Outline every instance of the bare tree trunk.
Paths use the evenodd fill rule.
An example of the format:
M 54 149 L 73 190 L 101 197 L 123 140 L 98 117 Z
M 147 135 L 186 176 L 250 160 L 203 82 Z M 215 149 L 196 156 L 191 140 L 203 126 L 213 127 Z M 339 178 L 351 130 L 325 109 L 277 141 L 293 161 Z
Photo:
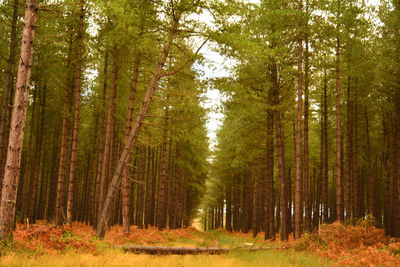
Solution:
M 4 240 L 12 238 L 12 232 L 14 227 L 15 205 L 18 186 L 18 178 L 20 169 L 21 155 L 23 141 L 26 112 L 30 82 L 31 67 L 34 36 L 35 32 L 38 8 L 35 0 L 26 0 L 25 10 L 24 25 L 21 47 L 21 53 L 18 71 L 14 104 L 12 114 L 11 126 L 9 138 L 9 146 L 7 152 L 6 167 L 4 177 L 0 208 L 0 239 Z
M 65 90 L 64 97 L 63 118 L 62 125 L 61 148 L 60 154 L 58 175 L 57 182 L 57 194 L 55 208 L 55 224 L 58 226 L 62 226 L 64 218 L 64 213 L 63 206 L 65 190 L 64 188 L 65 184 L 65 180 L 67 172 L 68 150 L 68 138 L 69 140 L 71 122 L 69 116 L 70 118 L 71 104 L 70 98 L 71 96 L 70 87 L 72 84 L 70 70 L 71 65 L 72 47 L 72 32 L 71 32 L 69 41 L 68 43 L 69 47 L 68 51 L 67 68 L 68 73 L 67 74 L 66 88 Z
M 75 189 L 74 190 L 75 183 L 75 178 L 77 154 L 78 140 L 79 127 L 80 115 L 80 107 L 81 87 L 82 81 L 81 77 L 82 73 L 83 48 L 84 28 L 84 18 L 85 14 L 84 5 L 84 0 L 80 0 L 79 7 L 79 25 L 77 39 L 78 44 L 77 48 L 77 52 L 75 86 L 75 91 L 74 116 L 74 120 L 72 137 L 71 152 L 70 168 L 69 173 L 67 207 L 67 223 L 72 226 L 73 214 L 74 197 Z
M 260 207 L 262 202 L 260 202 L 261 190 L 261 182 L 259 166 L 259 158 L 256 158 L 254 163 L 253 170 L 253 203 L 252 201 L 253 207 L 253 218 L 252 223 L 253 237 L 256 237 L 259 232 L 261 231 L 260 226 L 260 219 L 261 215 L 259 211 L 260 211 Z
M 275 217 L 274 219 L 275 211 L 275 207 L 274 184 L 274 125 L 274 111 L 270 108 L 267 115 L 267 136 L 266 161 L 266 177 L 265 181 L 266 189 L 266 198 L 265 196 L 266 204 L 265 229 L 265 239 L 275 239 Z M 269 96 L 272 97 L 272 95 Z
M 368 195 L 367 199 L 368 207 L 367 205 L 368 213 L 367 211 L 368 214 L 373 216 L 376 218 L 375 204 L 374 187 L 374 182 L 371 156 L 372 150 L 371 152 L 370 135 L 369 119 L 367 107 L 365 107 L 365 125 L 366 141 L 367 145 L 366 149 L 367 159 L 367 189 Z
M 281 232 L 280 236 L 282 241 L 288 240 L 288 226 L 287 222 L 288 218 L 288 211 L 287 207 L 288 203 L 288 199 L 287 180 L 285 168 L 286 168 L 285 161 L 285 146 L 283 126 L 281 115 L 281 111 L 278 107 L 274 109 L 275 126 L 276 138 L 276 142 L 278 157 L 279 180 L 280 182 L 280 222 Z M 271 67 L 271 76 L 272 88 L 274 92 L 274 101 L 277 106 L 280 103 L 279 92 L 278 76 L 276 63 L 273 63 Z
M 106 118 L 104 108 L 102 108 L 100 118 L 100 128 L 98 140 L 99 142 L 99 148 L 97 161 L 96 180 L 94 201 L 95 201 L 93 209 L 93 227 L 96 227 L 98 219 L 100 198 L 101 186 L 101 182 L 103 163 L 104 145 L 105 135 L 104 130 L 105 132 L 105 122 Z M 106 100 L 108 81 L 108 63 L 109 53 L 106 49 L 105 54 L 103 74 L 103 90 L 101 99 L 102 107 L 106 107 Z
M 106 222 L 111 204 L 111 201 L 121 181 L 120 180 L 124 165 L 125 165 L 129 154 L 133 145 L 136 141 L 144 120 L 149 108 L 152 97 L 156 88 L 171 47 L 179 24 L 180 16 L 180 12 L 177 12 L 174 19 L 167 41 L 163 48 L 163 50 L 157 64 L 143 100 L 141 109 L 139 111 L 138 115 L 129 135 L 128 142 L 125 143 L 122 153 L 118 161 L 117 166 L 114 172 L 112 180 L 107 193 L 106 200 L 102 209 L 101 216 L 96 232 L 98 237 L 103 238 L 106 230 Z
M 322 129 L 323 127 L 322 134 L 322 175 L 321 188 L 322 186 L 321 194 L 322 192 L 323 215 L 323 222 L 329 222 L 329 215 L 328 211 L 329 207 L 328 176 L 328 168 L 329 164 L 328 159 L 329 161 L 328 154 L 328 106 L 327 91 L 328 83 L 326 69 L 324 71 L 323 101 L 323 122 Z
M 38 186 L 40 175 L 40 171 L 42 151 L 43 131 L 44 127 L 44 123 L 45 117 L 44 118 L 45 106 L 45 100 L 46 92 L 45 92 L 47 88 L 45 86 L 42 93 L 44 97 L 41 99 L 40 87 L 36 87 L 35 90 L 38 90 L 38 99 L 40 103 L 40 119 L 39 117 L 40 122 L 37 126 L 36 132 L 35 149 L 34 158 L 33 163 L 34 161 L 33 167 L 32 165 L 33 170 L 30 177 L 31 183 L 30 205 L 29 214 L 30 222 L 35 224 L 37 215 L 37 204 Z M 42 174 L 42 180 L 43 178 L 43 172 Z
M 12 96 L 13 89 L 14 71 L 17 49 L 17 29 L 19 6 L 19 0 L 13 0 L 13 14 L 12 18 L 10 34 L 9 53 L 7 60 L 7 64 L 6 77 L 4 81 L 4 86 L 0 114 L 0 174 L 4 173 L 5 162 L 7 153 L 6 153 L 8 144 L 10 117 L 12 111 L 9 103 Z M 3 179 L 3 175 L 0 175 L 0 188 L 2 187 Z M 0 198 L 1 196 L 1 190 L 0 192 Z
M 138 79 L 139 75 L 140 61 L 140 57 L 138 54 L 135 59 L 131 84 L 131 92 L 128 105 L 128 112 L 125 129 L 125 143 L 128 142 L 130 132 L 132 127 L 132 123 L 134 110 L 134 106 L 136 98 Z M 122 206 L 123 228 L 125 233 L 128 234 L 130 230 L 130 223 L 129 208 L 130 204 L 129 197 L 130 188 L 129 173 L 129 167 L 126 165 L 123 172 L 122 189 Z
M 98 216 L 100 216 L 104 201 L 105 193 L 107 189 L 108 179 L 112 163 L 112 138 L 114 130 L 115 103 L 117 91 L 118 69 L 118 48 L 114 47 L 112 58 L 112 79 L 110 89 L 108 109 L 107 115 L 105 137 L 104 142 L 104 146 L 101 170 L 100 182 L 99 187 L 99 199 Z
M 302 142 L 302 127 L 303 105 L 303 66 L 302 68 L 303 60 L 303 43 L 301 39 L 298 41 L 297 62 L 297 115 L 295 127 L 295 193 L 294 224 L 294 235 L 295 239 L 300 239 L 302 232 L 302 226 L 303 212 L 302 197 L 303 193 L 302 191 L 303 187 L 302 178 L 302 148 L 301 150 Z
M 352 175 L 353 171 L 352 170 L 353 164 L 352 166 L 353 161 L 352 157 L 353 157 L 352 127 L 352 109 L 350 76 L 348 80 L 347 95 L 347 111 L 346 132 L 346 136 L 345 157 L 346 157 L 344 169 L 345 173 L 344 172 L 345 195 L 344 199 L 345 203 L 345 209 L 346 219 L 350 219 L 353 213 L 352 210 L 352 206 L 351 202 L 352 192 L 351 190 L 353 182 Z
M 336 146 L 336 160 L 335 164 L 336 200 L 336 220 L 342 222 L 344 216 L 343 205 L 342 182 L 342 142 L 341 119 L 341 84 L 340 53 L 340 41 L 338 36 L 336 43 L 336 62 L 335 66 L 336 78 L 336 120 L 335 118 L 336 126 L 335 134 Z
M 160 172 L 158 184 L 157 203 L 158 201 L 157 210 L 157 225 L 159 230 L 163 230 L 166 226 L 167 208 L 167 186 L 168 182 L 167 181 L 168 177 L 167 173 L 168 163 L 168 153 L 167 149 L 168 133 L 169 124 L 168 123 L 168 104 L 165 108 L 163 137 L 162 152 L 160 166 Z
M 312 221 L 312 209 L 310 180 L 309 163 L 309 46 L 308 35 L 306 35 L 305 40 L 305 68 L 304 91 L 305 96 L 304 103 L 304 143 L 303 152 L 304 150 L 303 167 L 304 193 L 305 216 L 304 227 L 305 231 L 310 232 L 313 230 L 311 225 Z M 308 2 L 307 7 L 308 9 Z

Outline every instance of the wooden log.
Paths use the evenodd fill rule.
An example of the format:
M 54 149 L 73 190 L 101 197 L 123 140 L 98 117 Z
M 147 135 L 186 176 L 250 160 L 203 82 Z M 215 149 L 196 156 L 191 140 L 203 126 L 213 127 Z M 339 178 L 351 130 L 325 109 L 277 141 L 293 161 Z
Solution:
M 126 252 L 129 252 L 139 254 L 162 255 L 196 255 L 201 254 L 218 255 L 225 254 L 231 251 L 240 250 L 253 252 L 258 251 L 274 249 L 282 249 L 282 247 L 261 247 L 257 248 L 253 247 L 226 248 L 214 247 L 172 247 L 150 246 L 128 245 L 124 245 L 116 247 L 119 248 Z

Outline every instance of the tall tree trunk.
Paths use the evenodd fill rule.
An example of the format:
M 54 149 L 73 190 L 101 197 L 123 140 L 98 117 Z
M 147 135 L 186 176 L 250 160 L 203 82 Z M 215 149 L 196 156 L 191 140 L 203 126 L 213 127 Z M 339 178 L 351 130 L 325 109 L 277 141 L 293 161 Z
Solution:
M 302 39 L 298 40 L 297 63 L 297 114 L 295 128 L 295 192 L 294 223 L 294 239 L 300 239 L 302 232 L 303 208 L 302 197 L 303 193 L 302 191 L 303 187 L 302 178 L 302 149 L 301 151 L 302 143 L 302 127 L 303 105 L 303 44 Z
M 275 239 L 275 217 L 274 219 L 275 211 L 275 207 L 274 184 L 274 125 L 274 111 L 269 108 L 267 116 L 267 138 L 266 159 L 266 176 L 265 183 L 266 191 L 265 189 L 266 194 L 265 198 L 266 204 L 265 229 L 265 239 Z M 272 95 L 269 96 L 272 97 Z
M 353 181 L 352 176 L 353 170 L 353 153 L 352 148 L 353 150 L 352 134 L 353 136 L 352 129 L 353 131 L 352 124 L 352 116 L 351 83 L 350 85 L 351 80 L 349 76 L 348 80 L 347 91 L 347 107 L 346 130 L 346 138 L 345 155 L 346 159 L 345 160 L 344 172 L 345 195 L 344 199 L 345 201 L 345 209 L 346 219 L 350 219 L 353 213 L 352 208 L 353 206 L 351 202 L 352 194 L 352 187 Z
M 29 217 L 31 223 L 35 223 L 37 215 L 38 184 L 39 182 L 42 151 L 43 132 L 45 123 L 44 124 L 45 116 L 45 103 L 46 91 L 47 89 L 45 84 L 45 86 L 42 93 L 43 95 L 42 100 L 41 97 L 40 87 L 36 87 L 35 90 L 38 90 L 38 97 L 40 104 L 40 113 L 39 118 L 40 122 L 37 126 L 36 133 L 35 147 L 33 171 L 30 178 L 31 182 L 32 182 L 31 187 L 30 202 Z M 44 176 L 42 172 L 42 180 Z
M 304 89 L 304 93 L 305 97 L 304 102 L 304 145 L 303 149 L 304 153 L 303 157 L 303 173 L 304 189 L 303 193 L 304 197 L 305 213 L 304 227 L 305 231 L 310 232 L 312 231 L 311 223 L 312 221 L 312 209 L 310 180 L 309 167 L 309 78 L 309 45 L 308 36 L 306 33 L 305 40 L 305 52 L 304 56 L 305 68 Z M 308 0 L 307 2 L 307 10 L 308 8 Z M 308 13 L 308 9 L 306 12 Z
M 157 209 L 157 225 L 159 230 L 163 230 L 166 226 L 167 208 L 167 188 L 168 180 L 167 182 L 168 176 L 167 172 L 168 164 L 168 153 L 167 149 L 168 133 L 169 124 L 168 123 L 168 106 L 164 107 L 165 111 L 164 116 L 165 116 L 164 121 L 163 137 L 162 150 L 160 166 L 160 172 L 158 184 L 157 201 L 158 202 Z
M 335 130 L 336 152 L 335 172 L 336 194 L 336 220 L 342 222 L 344 218 L 343 204 L 342 183 L 342 142 L 341 119 L 341 83 L 340 52 L 340 40 L 337 36 L 336 45 L 336 62 L 335 66 L 336 80 L 336 110 L 335 115 L 336 113 L 335 123 L 336 125 Z
M 366 146 L 367 170 L 367 189 L 368 195 L 367 199 L 368 207 L 367 205 L 368 210 L 367 214 L 371 215 L 375 218 L 377 219 L 376 215 L 375 206 L 374 186 L 375 186 L 373 175 L 372 162 L 371 156 L 372 150 L 371 152 L 370 132 L 369 119 L 367 107 L 365 107 L 365 124 L 366 142 L 367 148 Z
M 18 178 L 20 169 L 21 155 L 23 141 L 26 112 L 30 82 L 31 67 L 34 36 L 35 32 L 38 8 L 35 0 L 26 0 L 25 11 L 23 35 L 22 37 L 20 61 L 18 70 L 15 97 L 14 101 L 9 139 L 9 144 L 7 152 L 6 166 L 5 170 L 0 207 L 0 240 L 11 239 L 14 226 L 15 206 L 18 184 Z
M 131 130 L 135 103 L 136 97 L 138 80 L 139 76 L 140 60 L 140 54 L 136 55 L 133 70 L 131 85 L 131 92 L 128 105 L 128 112 L 125 129 L 125 143 L 127 143 L 129 138 L 129 134 Z M 130 226 L 129 205 L 130 205 L 129 198 L 130 186 L 129 175 L 129 167 L 126 165 L 123 172 L 122 189 L 122 206 L 123 228 L 125 233 L 128 234 L 130 230 Z
M 279 179 L 280 185 L 280 225 L 281 231 L 280 236 L 282 241 L 288 240 L 288 227 L 287 223 L 288 217 L 288 208 L 287 210 L 288 201 L 287 180 L 285 168 L 286 168 L 285 161 L 285 146 L 283 125 L 282 120 L 282 116 L 280 108 L 275 108 L 274 111 L 275 126 L 276 138 L 276 142 L 278 158 Z M 276 105 L 280 104 L 278 76 L 276 63 L 273 63 L 271 67 L 271 75 L 272 89 L 274 93 L 274 101 Z
M 112 142 L 114 130 L 115 112 L 115 103 L 117 92 L 118 68 L 118 48 L 114 47 L 112 58 L 112 77 L 110 89 L 108 109 L 107 115 L 105 136 L 104 143 L 104 147 L 102 155 L 103 156 L 102 161 L 100 181 L 99 188 L 99 203 L 98 216 L 102 215 L 100 214 L 101 210 L 103 206 L 106 189 L 108 184 L 109 172 L 111 172 L 112 158 L 112 150 L 113 142 Z
M 77 54 L 75 76 L 75 93 L 74 97 L 75 101 L 74 106 L 74 119 L 72 136 L 71 153 L 68 187 L 67 208 L 67 223 L 72 226 L 73 214 L 74 196 L 75 190 L 74 188 L 75 184 L 75 177 L 77 156 L 78 140 L 81 104 L 81 95 L 82 77 L 81 79 L 82 71 L 83 50 L 84 26 L 84 19 L 85 13 L 84 4 L 84 0 L 80 0 L 79 7 L 79 25 L 77 39 Z
M 180 14 L 179 10 L 175 15 L 167 41 L 163 48 L 163 52 L 162 52 L 155 69 L 153 75 L 143 99 L 142 105 L 140 109 L 135 122 L 130 132 L 128 142 L 125 143 L 124 148 L 116 166 L 111 183 L 108 190 L 101 214 L 101 217 L 96 232 L 97 236 L 101 238 L 104 237 L 106 224 L 106 220 L 108 216 L 112 198 L 115 194 L 120 183 L 122 171 L 132 147 L 136 141 L 144 120 L 149 108 L 152 97 L 155 91 L 167 58 L 178 28 L 181 14 Z
M 101 182 L 103 163 L 104 148 L 105 134 L 105 126 L 106 116 L 104 108 L 106 107 L 106 99 L 108 83 L 108 63 L 109 53 L 106 49 L 105 53 L 103 75 L 103 90 L 101 98 L 102 107 L 100 113 L 101 113 L 100 118 L 100 129 L 98 138 L 99 144 L 99 148 L 97 161 L 97 165 L 95 187 L 93 213 L 93 226 L 96 227 L 98 220 L 100 198 L 101 186 Z
M 253 175 L 253 203 L 252 201 L 253 207 L 253 216 L 252 223 L 253 237 L 256 237 L 257 235 L 260 231 L 260 219 L 261 215 L 259 211 L 260 211 L 261 201 L 260 203 L 261 189 L 261 182 L 259 166 L 259 157 L 254 160 L 253 172 L 252 177 Z
M 13 13 L 11 25 L 10 35 L 9 52 L 7 60 L 6 79 L 5 77 L 4 84 L 3 93 L 1 105 L 0 116 L 0 182 L 0 188 L 2 188 L 3 178 L 5 163 L 7 152 L 9 132 L 10 119 L 10 115 L 12 111 L 10 103 L 12 96 L 14 84 L 14 70 L 16 61 L 17 45 L 17 29 L 19 6 L 19 0 L 13 0 Z M 1 190 L 0 192 L 0 198 L 1 196 Z
M 323 144 L 322 148 L 323 152 L 322 159 L 323 157 L 322 170 L 322 191 L 323 217 L 323 222 L 329 222 L 329 202 L 328 179 L 328 172 L 329 172 L 328 168 L 329 164 L 328 159 L 329 161 L 328 154 L 328 106 L 327 91 L 328 83 L 326 69 L 324 71 L 323 101 L 323 135 L 322 139 Z
M 68 145 L 68 141 L 70 134 L 70 129 L 71 123 L 70 119 L 71 103 L 70 96 L 71 98 L 71 89 L 72 85 L 71 76 L 72 36 L 72 30 L 69 36 L 68 48 L 67 69 L 67 77 L 66 86 L 64 94 L 63 118 L 62 125 L 61 146 L 59 164 L 57 182 L 57 194 L 55 208 L 55 222 L 56 226 L 62 226 L 64 220 L 65 212 L 63 209 L 64 203 L 65 185 L 65 181 L 67 173 L 67 165 L 69 150 Z

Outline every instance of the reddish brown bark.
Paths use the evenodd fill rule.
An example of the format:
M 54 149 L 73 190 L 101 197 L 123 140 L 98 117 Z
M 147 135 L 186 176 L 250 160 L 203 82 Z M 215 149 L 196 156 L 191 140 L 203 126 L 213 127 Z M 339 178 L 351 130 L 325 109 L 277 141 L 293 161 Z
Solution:
M 27 102 L 30 83 L 30 79 L 32 60 L 33 44 L 35 32 L 38 8 L 35 0 L 26 0 L 25 8 L 24 25 L 21 47 L 20 61 L 18 70 L 16 87 L 9 139 L 9 146 L 7 152 L 6 166 L 4 176 L 0 208 L 0 239 L 4 240 L 12 238 L 12 232 L 14 227 L 15 205 L 18 186 L 18 179 L 20 168 L 21 156 L 23 141 Z
M 342 171 L 342 141 L 341 118 L 341 79 L 340 56 L 340 41 L 337 37 L 336 44 L 336 62 L 335 66 L 336 82 L 336 99 L 335 104 L 336 108 L 335 115 L 336 115 L 335 122 L 335 130 L 336 152 L 335 173 L 336 193 L 336 220 L 342 222 L 344 218 L 343 204 Z
M 83 51 L 84 25 L 84 19 L 85 15 L 84 4 L 84 0 L 80 0 L 79 5 L 79 25 L 77 39 L 77 54 L 75 74 L 75 83 L 74 100 L 75 98 L 74 107 L 74 119 L 72 137 L 71 150 L 71 154 L 69 172 L 68 190 L 67 203 L 67 214 L 66 218 L 69 225 L 72 225 L 73 215 L 73 211 L 75 187 L 76 167 L 77 156 L 78 140 L 79 128 L 81 105 L 80 100 L 81 102 L 82 72 Z
M 275 107 L 274 112 L 275 126 L 276 142 L 278 158 L 278 168 L 280 187 L 280 236 L 283 241 L 288 240 L 288 211 L 287 207 L 288 203 L 288 196 L 287 183 L 285 159 L 285 149 L 284 132 L 283 127 L 281 110 Z M 276 105 L 280 104 L 278 76 L 276 63 L 271 64 L 271 76 L 272 90 L 274 93 L 274 101 Z
M 303 105 L 303 44 L 302 40 L 298 40 L 297 63 L 297 114 L 295 126 L 295 196 L 294 219 L 294 235 L 295 239 L 300 239 L 302 232 L 303 207 L 302 198 L 303 193 L 302 191 L 303 187 L 302 178 L 302 149 L 301 151 L 302 143 L 302 127 Z
M 110 89 L 108 109 L 107 115 L 105 135 L 104 144 L 104 149 L 102 154 L 103 158 L 102 159 L 101 174 L 99 178 L 100 181 L 99 188 L 98 216 L 99 216 L 104 203 L 105 193 L 107 189 L 108 182 L 109 172 L 111 172 L 112 158 L 113 137 L 114 129 L 115 104 L 115 100 L 117 95 L 118 66 L 118 50 L 115 46 L 113 53 L 112 60 L 112 77 Z
M 19 7 L 19 0 L 13 0 L 13 13 L 10 32 L 9 52 L 7 62 L 6 76 L 4 80 L 4 84 L 3 91 L 0 114 L 0 174 L 4 173 L 5 162 L 6 158 L 8 142 L 9 133 L 10 117 L 12 110 L 11 100 L 13 92 L 14 82 L 14 69 L 16 61 L 17 47 L 17 27 Z M 2 187 L 3 175 L 0 175 L 0 188 Z M 0 198 L 1 196 L 1 190 L 0 192 Z
M 128 105 L 128 111 L 125 129 L 125 143 L 128 141 L 130 130 L 131 132 L 134 109 L 134 106 L 136 98 L 138 79 L 139 75 L 140 61 L 140 57 L 138 54 L 135 59 L 131 84 L 131 92 Z M 123 228 L 125 233 L 129 233 L 130 229 L 130 220 L 129 207 L 130 203 L 129 198 L 130 187 L 129 174 L 129 167 L 126 165 L 123 172 L 122 189 L 122 206 Z
M 167 217 L 167 194 L 168 176 L 167 172 L 168 164 L 168 151 L 167 147 L 169 127 L 168 118 L 168 106 L 164 107 L 165 111 L 163 138 L 161 157 L 160 168 L 160 173 L 158 182 L 157 203 L 157 226 L 160 231 L 166 227 Z

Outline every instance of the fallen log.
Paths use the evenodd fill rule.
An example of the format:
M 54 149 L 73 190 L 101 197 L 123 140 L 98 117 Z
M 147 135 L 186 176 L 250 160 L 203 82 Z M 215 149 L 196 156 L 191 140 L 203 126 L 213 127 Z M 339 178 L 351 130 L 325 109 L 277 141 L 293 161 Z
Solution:
M 128 245 L 119 246 L 117 247 L 126 252 L 134 253 L 139 254 L 162 255 L 196 255 L 201 254 L 218 255 L 225 254 L 231 251 L 236 251 L 238 250 L 255 252 L 256 251 L 276 249 L 283 249 L 280 247 L 259 248 L 249 247 L 231 248 L 209 247 L 172 247 L 150 246 Z

